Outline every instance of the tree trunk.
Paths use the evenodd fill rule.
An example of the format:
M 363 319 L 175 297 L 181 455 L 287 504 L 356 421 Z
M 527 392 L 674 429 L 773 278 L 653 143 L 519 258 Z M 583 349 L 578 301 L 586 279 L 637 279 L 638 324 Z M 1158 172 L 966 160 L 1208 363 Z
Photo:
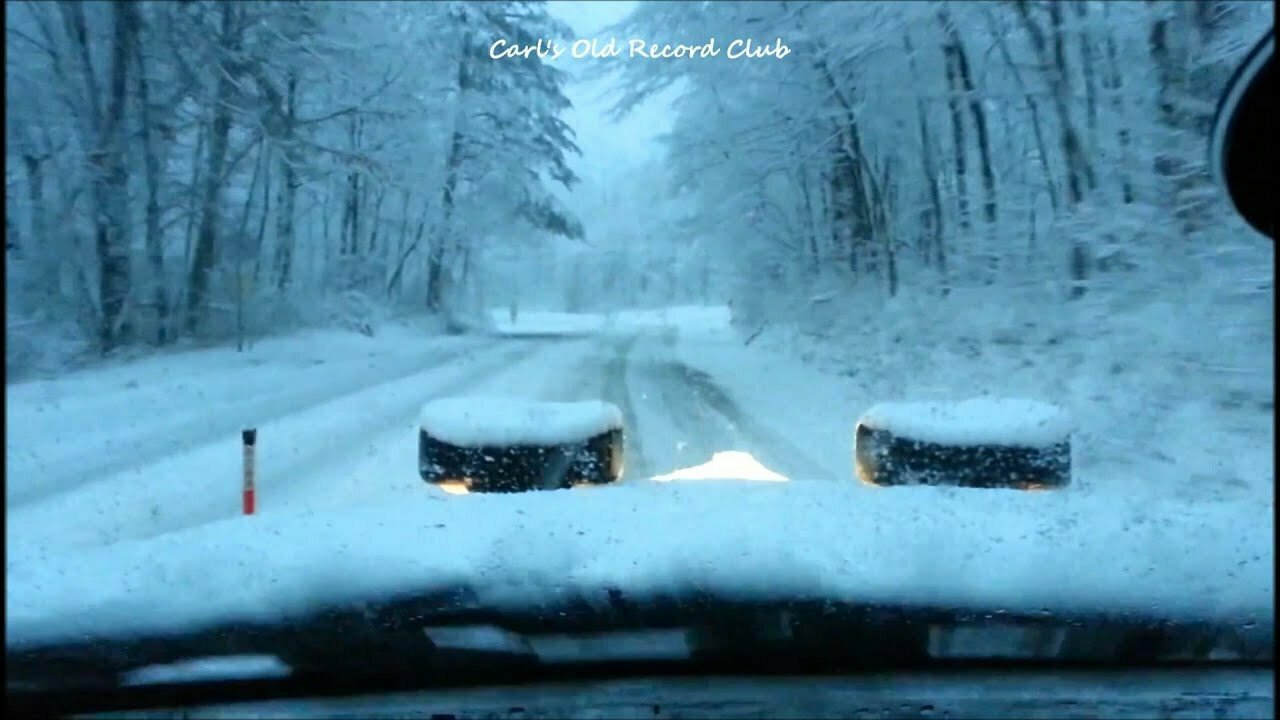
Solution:
M 1071 6 L 1075 12 L 1077 22 L 1075 30 L 1078 35 L 1082 78 L 1084 86 L 1086 113 L 1086 125 L 1091 147 L 1096 147 L 1099 111 L 1097 80 L 1094 46 L 1088 28 L 1088 4 L 1084 2 L 1071 2 Z
M 967 145 L 965 141 L 964 124 L 960 101 L 961 89 L 954 51 L 949 44 L 943 44 L 943 50 L 947 88 L 947 103 L 952 133 L 957 210 L 957 222 L 962 234 L 966 236 L 971 228 L 967 182 Z
M 44 176 L 43 167 L 46 157 L 40 157 L 30 154 L 26 154 L 22 157 L 27 178 L 27 193 L 29 205 L 29 237 L 32 242 L 46 244 L 50 242 L 47 231 L 47 214 L 44 198 Z
M 20 231 L 13 221 L 11 216 L 6 215 L 5 221 L 6 225 L 5 247 L 7 256 L 8 255 L 13 259 L 21 258 L 22 254 L 22 240 Z
M 1109 94 L 1111 109 L 1118 122 L 1117 139 L 1120 150 L 1120 162 L 1112 164 L 1115 169 L 1121 189 L 1123 204 L 1132 204 L 1135 200 L 1135 191 L 1127 169 L 1130 165 L 1131 130 L 1125 117 L 1125 107 L 1117 47 L 1114 34 L 1111 30 L 1110 16 L 1111 4 L 1103 4 L 1104 24 L 1107 30 L 1104 43 L 1106 59 L 1106 71 L 1103 78 L 1103 88 Z
M 264 142 L 261 146 L 260 156 L 255 164 L 239 224 L 234 236 L 235 247 L 233 268 L 235 285 L 237 351 L 243 351 L 246 343 L 245 313 L 248 290 L 244 270 L 246 260 L 245 256 L 248 243 L 249 223 L 255 194 L 269 161 L 269 145 Z
M 805 234 L 807 241 L 807 248 L 809 255 L 809 264 L 810 270 L 816 277 L 821 269 L 821 261 L 818 243 L 818 234 L 813 215 L 813 207 L 810 189 L 811 185 L 806 168 L 802 167 L 798 171 L 799 183 L 798 191 L 801 195 L 805 220 Z M 705 296 L 705 277 L 703 281 Z
M 353 169 L 347 172 L 347 189 L 344 202 L 344 209 L 340 255 L 355 255 L 360 253 L 360 209 L 363 192 L 360 173 Z M 349 128 L 349 147 L 353 156 L 358 153 L 360 145 L 360 122 L 358 116 L 352 115 Z
M 142 51 L 142 43 L 137 41 L 134 45 L 134 58 L 137 66 L 138 104 L 140 110 L 141 132 L 146 180 L 145 237 L 146 256 L 151 275 L 151 307 L 154 326 L 153 343 L 160 347 L 167 342 L 169 315 L 159 194 L 163 164 L 156 136 L 159 129 L 151 99 L 145 55 Z M 124 5 L 125 18 L 131 24 L 133 37 L 140 36 L 141 22 L 136 4 L 127 1 Z
M 993 226 L 997 221 L 997 194 L 987 122 L 972 76 L 966 50 L 958 33 L 953 25 L 948 20 L 945 25 L 950 36 L 950 45 L 960 86 L 968 99 L 968 105 L 975 133 L 984 197 L 983 206 L 983 220 Z
M 1193 103 L 1212 107 L 1214 93 L 1197 87 L 1192 69 L 1199 61 L 1197 57 L 1214 31 L 1214 17 L 1220 12 L 1219 3 L 1205 0 L 1193 5 L 1175 3 L 1154 5 L 1155 15 L 1148 41 L 1149 50 L 1156 68 L 1159 91 L 1157 102 L 1159 121 L 1174 142 L 1165 141 L 1155 157 L 1155 173 L 1163 182 L 1162 195 L 1166 197 L 1172 215 L 1178 219 L 1183 236 L 1188 237 L 1205 227 L 1205 218 L 1212 216 L 1202 193 L 1197 193 L 1197 185 L 1208 184 L 1204 164 L 1190 161 L 1177 152 L 1177 136 L 1185 134 L 1200 138 L 1208 134 L 1211 112 L 1195 112 Z M 1169 14 L 1176 20 L 1171 26 Z M 1187 28 L 1179 33 L 1175 28 Z
M 296 102 L 297 80 L 296 75 L 290 74 L 287 82 L 286 113 L 284 120 L 281 160 L 281 184 L 277 198 L 276 239 L 273 267 L 276 288 L 281 293 L 286 292 L 291 284 L 295 243 L 295 225 L 297 182 L 295 165 L 294 130 L 296 119 Z
M 1056 213 L 1060 205 L 1060 192 L 1049 162 L 1048 145 L 1044 137 L 1043 124 L 1040 118 L 1039 107 L 1034 96 L 1030 92 L 1018 67 L 1010 53 L 1003 29 L 997 26 L 996 18 L 988 10 L 985 14 L 998 50 L 1027 104 L 1031 120 L 1033 137 L 1036 143 L 1036 148 L 1051 206 Z
M 125 313 L 131 283 L 128 242 L 127 173 L 124 158 L 127 131 L 124 121 L 127 93 L 130 58 L 134 27 L 127 19 L 128 12 L 126 0 L 115 0 L 112 5 L 113 35 L 109 75 L 110 79 L 108 102 L 105 116 L 101 120 L 98 144 L 90 158 L 95 170 L 96 205 L 99 213 L 95 232 L 97 253 L 100 265 L 99 284 L 99 299 L 101 306 L 99 339 L 101 351 L 105 353 L 129 337 L 129 325 Z
M 1074 210 L 1083 202 L 1086 188 L 1095 187 L 1095 180 L 1091 164 L 1085 156 L 1069 110 L 1069 97 L 1070 93 L 1061 26 L 1061 7 L 1055 3 L 1047 3 L 1054 32 L 1051 49 L 1043 31 L 1031 17 L 1026 0 L 1019 0 L 1016 6 L 1048 81 L 1060 125 L 1060 145 L 1067 164 L 1068 209 Z M 1072 280 L 1071 298 L 1076 299 L 1084 296 L 1089 275 L 1090 255 L 1088 244 L 1077 234 L 1072 234 L 1068 276 Z
M 424 204 L 423 212 L 419 220 L 412 243 L 400 253 L 398 260 L 387 285 L 387 294 L 394 297 L 400 291 L 405 264 L 408 258 L 418 247 L 425 233 L 430 207 Z
M 386 263 L 385 268 L 391 269 L 393 258 L 397 258 L 403 255 L 408 245 L 410 221 L 410 205 L 412 196 L 409 190 L 405 189 L 401 191 L 402 197 L 401 223 L 397 236 L 394 253 L 392 253 L 390 242 L 384 243 L 384 249 L 383 253 Z M 384 281 L 389 284 L 391 275 L 384 275 Z
M 470 45 L 470 36 L 466 35 L 462 41 L 463 54 L 458 63 L 457 76 L 458 106 L 455 110 L 457 117 L 454 130 L 451 135 L 449 149 L 445 165 L 446 178 L 441 191 L 441 221 L 438 226 L 439 230 L 431 240 L 427 269 L 427 288 L 426 307 L 429 312 L 437 313 L 446 310 L 446 290 L 444 286 L 445 268 L 453 248 L 454 239 L 454 196 L 462 162 L 463 136 L 460 128 L 468 82 L 466 52 Z
M 1055 97 L 1062 123 L 1062 144 L 1074 173 L 1084 181 L 1085 191 L 1096 190 L 1096 177 L 1079 132 L 1076 128 L 1069 110 L 1070 89 L 1070 75 L 1066 59 L 1065 40 L 1065 31 L 1063 23 L 1062 5 L 1058 3 L 1049 3 L 1047 7 L 1051 21 L 1053 57 L 1053 75 L 1058 85 Z
M 369 257 L 376 257 L 378 247 L 377 243 L 378 239 L 381 214 L 383 203 L 385 199 L 386 191 L 384 186 L 377 191 L 369 221 L 370 228 L 367 253 Z
M 924 257 L 933 259 L 941 281 L 941 295 L 945 297 L 949 294 L 949 282 L 947 277 L 946 254 L 944 243 L 944 208 L 938 182 L 939 174 L 936 161 L 936 154 L 927 120 L 928 116 L 923 98 L 917 95 L 916 105 L 921 146 L 922 168 L 932 209 L 924 212 L 926 222 L 922 223 L 926 229 L 922 244 L 928 245 Z M 913 83 L 919 87 L 919 74 L 915 58 L 915 52 L 909 36 L 904 33 L 903 42 Z
M 873 205 L 878 233 L 881 238 L 881 251 L 884 257 L 888 297 L 896 297 L 899 284 L 895 242 L 891 214 L 896 205 L 896 191 L 893 184 L 892 176 L 893 162 L 887 159 L 877 179 L 873 173 L 871 177 L 873 192 Z
M 255 250 L 253 264 L 252 282 L 254 287 L 258 287 L 261 276 L 264 253 L 266 246 L 266 230 L 271 212 L 272 178 L 271 174 L 272 160 L 268 145 L 264 144 L 264 175 L 262 185 L 262 195 L 261 200 L 262 206 L 254 243 Z
M 834 154 L 830 189 L 832 202 L 831 213 L 831 220 L 833 232 L 833 242 L 839 249 L 847 254 L 848 270 L 856 276 L 859 272 L 858 251 L 857 211 L 854 190 L 854 177 L 856 170 L 853 160 L 842 149 L 837 149 Z M 848 130 L 841 128 L 839 132 L 842 136 Z
M 190 290 L 186 311 L 186 330 L 194 336 L 201 330 L 208 311 L 208 296 L 210 277 L 216 255 L 216 246 L 221 225 L 219 216 L 222 184 L 231 122 L 230 112 L 227 103 L 233 88 L 225 66 L 217 77 L 204 185 L 199 229 L 189 282 Z M 238 48 L 234 38 L 237 7 L 233 2 L 220 5 L 222 15 L 220 38 L 223 47 L 232 53 Z
M 206 123 L 200 123 L 197 128 L 197 137 L 190 161 L 192 170 L 187 207 L 187 220 L 184 236 L 183 261 L 182 268 L 184 273 L 189 273 L 192 261 L 200 213 L 201 186 L 204 181 L 201 171 L 202 166 L 201 157 L 206 153 L 207 135 L 208 129 Z M 185 304 L 191 288 L 186 284 L 181 290 L 181 296 L 177 300 L 178 311 L 174 323 L 178 323 L 182 318 L 181 306 Z M 175 324 L 174 330 L 178 329 Z

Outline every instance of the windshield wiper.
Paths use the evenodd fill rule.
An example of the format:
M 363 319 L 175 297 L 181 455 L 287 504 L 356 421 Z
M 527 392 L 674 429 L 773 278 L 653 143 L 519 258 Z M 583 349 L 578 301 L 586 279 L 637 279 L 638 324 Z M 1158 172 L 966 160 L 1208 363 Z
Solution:
M 700 593 L 633 599 L 609 590 L 600 598 L 568 598 L 534 607 L 508 608 L 483 607 L 464 589 L 319 610 L 273 623 L 232 622 L 168 635 L 88 638 L 7 648 L 6 662 L 10 701 L 59 712 L 166 706 L 180 696 L 183 703 L 295 697 L 502 684 L 667 675 L 816 674 L 921 671 L 1009 670 L 1222 667 L 1273 668 L 1273 621 L 1213 622 L 1130 614 L 1021 612 L 842 602 L 821 599 L 747 600 Z M 126 680 L 136 669 L 198 658 L 270 654 L 292 669 L 290 677 L 131 685 Z M 685 652 L 658 657 L 610 657 L 611 634 L 629 630 L 683 637 Z M 506 641 L 483 638 L 472 645 L 440 642 L 439 628 L 496 628 Z M 541 639 L 553 636 L 599 641 L 566 657 L 550 658 L 539 650 Z

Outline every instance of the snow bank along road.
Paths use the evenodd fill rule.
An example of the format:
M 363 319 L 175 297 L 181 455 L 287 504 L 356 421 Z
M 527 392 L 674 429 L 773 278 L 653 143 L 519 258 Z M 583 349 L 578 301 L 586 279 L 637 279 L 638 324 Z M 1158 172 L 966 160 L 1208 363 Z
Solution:
M 461 394 L 498 395 L 541 400 L 605 399 L 623 408 L 627 429 L 627 479 L 633 480 L 705 463 L 718 451 L 746 451 L 777 472 L 809 478 L 827 477 L 824 466 L 770 428 L 767 417 L 756 417 L 738 407 L 710 376 L 678 360 L 674 333 L 649 332 L 629 335 L 468 339 L 395 336 L 369 342 L 386 355 L 379 365 L 366 360 L 378 353 L 362 347 L 331 347 L 245 367 L 243 363 L 220 368 L 196 352 L 183 360 L 191 369 L 172 368 L 151 378 L 143 368 L 114 368 L 39 385 L 11 388 L 6 410 L 15 433 L 6 448 L 11 480 L 6 505 L 10 557 L 28 557 L 61 547 L 95 545 L 153 536 L 231 516 L 239 512 L 240 427 L 253 424 L 259 428 L 258 464 L 259 512 L 350 507 L 394 492 L 426 492 L 416 472 L 416 412 L 428 399 Z M 384 344 L 410 345 L 390 354 Z
M 13 463 L 15 445 L 6 445 L 11 481 L 17 475 L 29 489 L 26 502 L 6 501 L 7 535 L 12 554 L 61 546 L 109 543 L 120 539 L 146 537 L 239 513 L 240 427 L 255 424 L 259 430 L 258 473 L 268 502 L 307 486 L 321 487 L 327 471 L 363 453 L 369 441 L 400 421 L 406 434 L 419 405 L 431 397 L 471 387 L 507 367 L 513 371 L 530 358 L 550 348 L 533 343 L 417 338 L 417 370 L 406 374 L 401 363 L 383 367 L 382 382 L 344 393 L 357 381 L 335 369 L 327 395 L 308 372 L 291 372 L 288 363 L 270 362 L 272 376 L 256 377 L 237 368 L 223 373 L 207 371 L 209 384 L 231 391 L 236 375 L 245 381 L 238 405 L 222 397 L 206 404 L 201 398 L 179 397 L 169 405 L 130 403 L 117 397 L 114 404 L 105 406 L 84 377 L 74 381 L 88 387 L 84 398 L 65 394 L 56 407 L 45 406 L 34 411 L 9 395 L 9 415 L 53 415 L 44 425 L 49 435 L 37 452 L 28 450 L 28 458 L 38 457 L 41 462 Z M 136 456 L 117 449 L 105 463 L 86 463 L 79 443 L 104 445 L 87 431 L 81 436 L 58 429 L 61 423 L 87 425 L 80 412 L 96 412 L 104 434 L 117 434 L 120 424 L 132 425 Z M 182 421 L 200 416 L 202 406 L 207 425 L 202 432 Z M 294 400 L 293 412 L 281 411 L 286 400 Z M 343 369 L 346 360 L 338 357 L 332 366 Z M 415 465 L 410 458 L 402 467 L 411 472 Z M 270 400 L 253 397 L 260 389 Z M 79 477 L 73 486 L 65 480 Z
M 464 363 L 487 346 L 476 338 L 428 337 L 408 326 L 391 326 L 373 340 L 340 333 L 306 333 L 265 341 L 248 354 L 219 349 L 170 354 L 115 366 L 80 372 L 54 380 L 26 382 L 7 387 L 6 414 L 6 507 L 10 509 L 192 448 L 218 436 L 236 432 L 246 423 L 266 423 L 382 383 L 409 379 L 428 368 Z

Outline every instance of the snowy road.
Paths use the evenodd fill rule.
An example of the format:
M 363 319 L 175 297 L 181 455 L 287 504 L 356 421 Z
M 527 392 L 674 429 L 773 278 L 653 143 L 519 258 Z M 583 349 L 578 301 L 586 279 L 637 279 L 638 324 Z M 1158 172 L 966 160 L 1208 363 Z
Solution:
M 5 450 L 13 473 L 7 500 L 9 556 L 28 556 L 57 548 L 105 544 L 154 536 L 232 516 L 239 512 L 240 452 L 238 430 L 246 424 L 258 426 L 259 512 L 349 507 L 396 492 L 423 493 L 416 471 L 416 412 L 426 401 L 451 395 L 480 394 L 553 401 L 606 399 L 622 408 L 627 428 L 626 479 L 642 478 L 702 464 L 722 450 L 745 451 L 783 475 L 819 479 L 830 473 L 761 418 L 741 409 L 712 376 L 679 360 L 675 333 L 648 332 L 584 337 L 546 335 L 462 340 L 421 337 L 367 374 L 339 374 L 324 386 L 324 374 L 293 369 L 288 375 L 205 369 L 199 378 L 184 378 L 181 387 L 203 384 L 214 389 L 185 398 L 170 381 L 130 381 L 124 390 L 78 398 L 64 388 L 41 388 L 41 402 L 9 403 L 10 419 L 26 420 L 27 431 Z M 308 364 L 319 369 L 345 367 L 343 356 Z M 136 398 L 156 398 L 150 408 Z M 230 392 L 238 374 L 240 389 Z
M 735 406 L 713 379 L 676 359 L 671 337 L 638 335 L 571 339 L 545 337 L 504 340 L 487 352 L 508 358 L 510 354 L 523 358 L 468 384 L 451 384 L 445 392 L 417 393 L 418 402 L 409 403 L 386 416 L 370 431 L 360 433 L 358 442 L 344 444 L 344 458 L 315 469 L 312 482 L 290 484 L 269 501 L 275 507 L 294 509 L 351 506 L 385 493 L 420 493 L 424 489 L 415 469 L 417 438 L 414 428 L 416 405 L 449 394 L 480 394 L 522 399 L 561 402 L 603 399 L 622 408 L 626 430 L 626 479 L 630 482 L 707 462 L 715 453 L 727 450 L 748 451 L 770 467 L 814 480 L 825 476 L 820 467 L 766 425 Z
M 706 463 L 718 451 L 746 451 L 767 467 L 791 478 L 821 479 L 830 474 L 823 464 L 811 459 L 812 449 L 801 449 L 781 434 L 782 428 L 771 427 L 768 416 L 757 416 L 741 408 L 717 380 L 705 372 L 681 361 L 670 338 L 642 337 L 628 345 L 624 363 L 615 363 L 615 371 L 624 373 L 623 382 L 612 385 L 605 392 L 616 392 L 620 404 L 628 415 L 628 426 L 637 429 L 628 452 L 634 455 L 633 471 L 636 476 L 657 475 Z M 616 368 L 625 363 L 625 372 Z
M 395 335 L 372 351 L 346 342 L 315 343 L 307 336 L 272 342 L 257 352 L 241 355 L 219 350 L 195 352 L 161 361 L 155 359 L 89 372 L 56 381 L 38 381 L 10 387 L 6 410 L 6 465 L 11 474 L 6 486 L 6 506 L 14 507 L 181 452 L 217 436 L 238 432 L 246 422 L 261 424 L 286 417 L 382 383 L 411 379 L 425 368 L 463 362 L 486 345 L 472 338 L 434 338 L 428 343 L 418 337 Z
M 642 328 L 595 334 L 539 332 L 510 337 L 445 337 L 389 330 L 373 339 L 297 338 L 241 355 L 216 350 L 93 370 L 63 379 L 9 386 L 7 531 L 9 564 L 65 549 L 152 537 L 233 517 L 240 513 L 241 452 L 238 428 L 255 424 L 259 433 L 257 477 L 259 515 L 339 509 L 430 494 L 416 473 L 418 409 L 428 401 L 455 395 L 490 395 L 546 401 L 607 400 L 622 409 L 626 430 L 624 486 L 677 472 L 706 480 L 708 473 L 682 472 L 716 459 L 710 477 L 830 483 L 848 492 L 875 493 L 853 481 L 851 450 L 853 421 L 876 399 L 857 386 L 743 346 L 741 340 L 713 328 Z M 1075 480 L 1086 488 L 1120 487 L 1119 479 L 1089 476 Z M 1140 487 L 1126 481 L 1123 496 L 1157 495 L 1154 481 Z
M 662 593 L 693 584 L 800 593 L 835 592 L 858 598 L 905 593 L 991 604 L 1097 602 L 1233 613 L 1272 607 L 1271 500 L 1255 494 L 1205 503 L 1166 497 L 1098 477 L 1064 493 L 971 492 L 947 488 L 870 489 L 852 480 L 852 422 L 873 401 L 862 388 L 744 345 L 729 332 L 681 329 L 635 328 L 592 335 L 543 333 L 468 339 L 388 334 L 352 347 L 257 357 L 261 371 L 196 362 L 201 387 L 237 388 L 240 399 L 207 404 L 205 431 L 181 423 L 194 414 L 189 357 L 141 374 L 139 367 L 103 369 L 40 386 L 11 386 L 9 412 L 38 424 L 22 430 L 33 446 L 7 449 L 7 460 L 23 452 L 25 500 L 7 502 L 8 629 L 19 615 L 26 633 L 74 633 L 69 617 L 90 627 L 162 626 L 281 610 L 323 594 L 347 596 L 464 582 L 486 603 L 518 602 L 571 586 L 585 593 L 612 586 Z M 461 394 L 550 401 L 607 400 L 622 409 L 626 430 L 626 465 L 620 485 L 558 493 L 456 497 L 423 485 L 416 472 L 418 412 L 425 402 Z M 258 516 L 240 519 L 241 455 L 238 422 L 258 424 Z M 130 436 L 140 449 L 130 463 L 124 448 L 77 479 L 85 444 L 104 446 L 103 437 Z M 334 381 L 327 392 L 305 368 L 327 368 Z M 269 407 L 291 392 L 299 399 L 292 413 Z M 124 378 L 139 378 L 128 394 L 115 391 Z M 413 356 L 430 359 L 405 374 Z M 165 607 L 156 617 L 138 608 Z

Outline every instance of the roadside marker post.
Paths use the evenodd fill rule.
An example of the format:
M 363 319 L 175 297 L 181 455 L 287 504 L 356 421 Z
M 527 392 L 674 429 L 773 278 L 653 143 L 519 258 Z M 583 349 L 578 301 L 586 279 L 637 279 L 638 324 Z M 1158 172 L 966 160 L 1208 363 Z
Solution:
M 255 511 L 255 459 L 254 454 L 256 442 L 256 429 L 250 428 L 242 430 L 243 456 L 243 484 L 242 499 L 244 515 L 253 515 Z

